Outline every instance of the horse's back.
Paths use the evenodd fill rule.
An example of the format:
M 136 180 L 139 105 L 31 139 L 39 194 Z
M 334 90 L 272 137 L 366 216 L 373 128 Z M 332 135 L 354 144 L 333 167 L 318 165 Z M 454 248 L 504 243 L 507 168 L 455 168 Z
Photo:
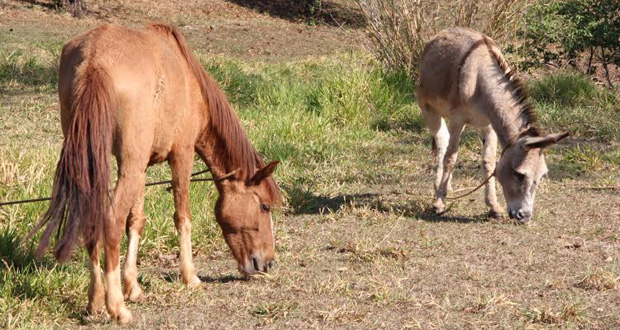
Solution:
M 149 29 L 139 30 L 113 25 L 103 25 L 68 41 L 63 48 L 60 69 L 59 90 L 63 128 L 65 132 L 72 115 L 71 104 L 73 95 L 81 70 L 90 65 L 105 70 L 110 77 L 111 85 L 118 104 L 110 111 L 115 111 L 117 140 L 131 142 L 128 148 L 136 150 L 115 150 L 115 153 L 137 154 L 149 152 L 153 163 L 164 160 L 172 147 L 176 133 L 180 126 L 193 124 L 187 118 L 197 105 L 190 99 L 193 78 L 190 77 L 185 60 L 178 50 L 178 46 L 167 36 Z

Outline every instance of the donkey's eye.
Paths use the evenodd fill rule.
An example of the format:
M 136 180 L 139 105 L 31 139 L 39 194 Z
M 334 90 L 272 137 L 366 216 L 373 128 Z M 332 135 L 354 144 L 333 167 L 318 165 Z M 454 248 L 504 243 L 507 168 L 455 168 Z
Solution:
M 270 210 L 270 205 L 262 203 L 261 202 L 260 207 L 263 212 L 269 212 Z
M 519 182 L 523 182 L 525 180 L 526 176 L 525 174 L 518 172 L 513 170 L 513 172 L 515 176 Z

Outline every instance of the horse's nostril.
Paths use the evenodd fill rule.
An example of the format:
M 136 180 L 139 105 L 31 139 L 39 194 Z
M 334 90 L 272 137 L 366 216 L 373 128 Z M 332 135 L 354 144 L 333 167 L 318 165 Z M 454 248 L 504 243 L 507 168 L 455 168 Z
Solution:
M 267 269 L 269 269 L 273 268 L 274 264 L 274 262 L 275 261 L 271 260 L 267 263 Z
M 516 219 L 518 220 L 522 220 L 524 217 L 524 212 L 520 210 L 519 210 L 516 215 Z
M 252 262 L 255 270 L 257 271 L 261 271 L 260 267 L 259 266 L 258 260 L 254 257 L 252 257 Z
M 515 217 L 515 212 L 512 210 L 510 210 L 509 213 L 509 217 L 512 219 L 516 218 Z

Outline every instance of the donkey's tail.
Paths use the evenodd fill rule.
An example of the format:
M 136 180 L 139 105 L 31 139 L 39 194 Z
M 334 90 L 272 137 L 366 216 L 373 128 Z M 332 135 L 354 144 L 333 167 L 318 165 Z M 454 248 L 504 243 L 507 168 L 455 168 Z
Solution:
M 57 260 L 66 261 L 71 255 L 80 235 L 89 249 L 94 247 L 101 239 L 105 221 L 108 216 L 110 168 L 110 158 L 113 136 L 115 97 L 109 74 L 92 59 L 87 59 L 77 70 L 71 113 L 72 118 L 67 129 L 61 153 L 56 170 L 51 201 L 48 209 L 38 224 L 31 232 L 28 237 L 32 236 L 42 227 L 46 225 L 37 249 L 37 254 L 42 254 L 49 245 L 51 235 L 55 232 L 57 239 L 54 253 Z

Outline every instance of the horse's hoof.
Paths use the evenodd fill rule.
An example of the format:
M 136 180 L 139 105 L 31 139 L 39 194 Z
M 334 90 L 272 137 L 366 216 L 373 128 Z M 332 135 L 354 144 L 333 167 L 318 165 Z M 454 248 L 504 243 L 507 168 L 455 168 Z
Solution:
M 119 324 L 127 324 L 131 322 L 132 320 L 132 315 L 130 311 L 124 306 L 121 306 L 118 314 L 115 318 Z
M 104 312 L 104 306 L 103 302 L 102 302 L 98 304 L 90 303 L 87 305 L 85 313 L 88 316 L 93 316 L 101 314 Z
M 202 284 L 202 282 L 195 274 L 190 280 L 186 282 L 186 284 L 187 288 L 194 289 L 200 287 Z
M 125 293 L 124 298 L 132 302 L 138 302 L 144 300 L 144 295 L 143 291 L 139 285 L 138 284 L 134 284 L 129 291 Z

